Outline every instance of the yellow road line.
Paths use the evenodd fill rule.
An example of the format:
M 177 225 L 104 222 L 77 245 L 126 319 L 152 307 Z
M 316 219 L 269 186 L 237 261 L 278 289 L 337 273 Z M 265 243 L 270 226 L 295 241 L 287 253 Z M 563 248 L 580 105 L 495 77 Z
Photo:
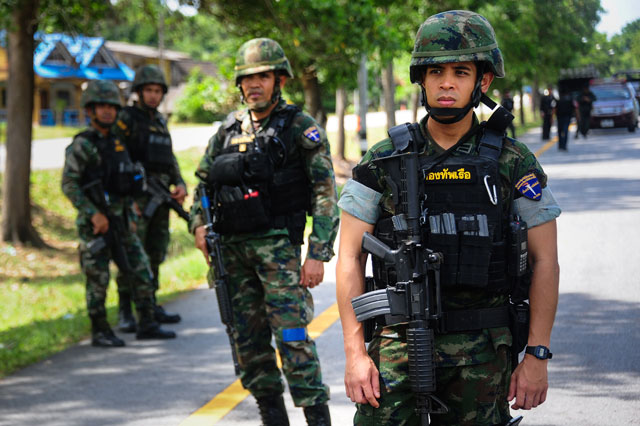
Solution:
M 539 150 L 534 153 L 535 156 L 538 157 L 558 142 L 558 137 L 556 134 L 556 136 L 542 146 Z M 576 125 L 572 123 L 569 127 L 569 131 L 568 129 L 569 134 L 577 127 Z
M 186 419 L 180 423 L 180 426 L 212 426 L 232 410 L 249 395 L 249 392 L 243 388 L 239 379 L 238 379 L 202 407 L 194 412 Z M 314 339 L 318 337 L 338 319 L 339 315 L 337 303 L 334 303 L 311 322 L 307 328 L 309 336 Z M 281 366 L 281 361 L 278 353 L 278 366 Z

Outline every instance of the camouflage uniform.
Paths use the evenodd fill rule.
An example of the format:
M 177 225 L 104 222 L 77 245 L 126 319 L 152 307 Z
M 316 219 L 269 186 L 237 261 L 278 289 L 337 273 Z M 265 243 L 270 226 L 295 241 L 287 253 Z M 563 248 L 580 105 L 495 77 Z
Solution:
M 512 337 L 508 326 L 435 335 L 436 395 L 449 409 L 448 414 L 431 414 L 431 423 L 435 425 L 504 425 L 510 418 L 507 396 L 510 381 Z M 504 76 L 503 61 L 493 35 L 486 36 L 488 22 L 479 15 L 464 11 L 451 11 L 435 15 L 426 21 L 418 32 L 411 68 L 411 78 L 414 83 L 422 82 L 422 67 L 431 64 L 466 61 L 486 61 L 496 76 Z M 406 341 L 407 323 L 377 327 L 367 351 L 380 372 L 380 407 L 376 409 L 367 404 L 358 404 L 354 425 L 420 425 L 420 417 L 415 413 L 416 401 L 410 385 Z M 505 137 L 503 148 L 499 158 L 500 190 L 504 218 L 508 217 L 509 196 L 516 165 L 515 182 L 533 172 L 543 188 L 541 200 L 538 205 L 529 205 L 520 197 L 515 203 L 515 210 L 522 215 L 530 228 L 552 220 L 560 214 L 560 210 L 546 184 L 546 176 L 535 157 L 523 143 Z M 375 182 L 356 182 L 356 176 L 345 185 L 339 204 L 343 210 L 367 223 L 374 224 L 382 217 L 393 216 L 395 209 L 392 192 L 384 171 L 372 161 L 391 155 L 395 149 L 390 138 L 378 143 L 367 152 L 359 164 L 368 166 Z M 505 306 L 509 295 L 481 290 L 449 286 L 442 289 L 442 308 L 444 312 Z M 479 123 L 474 114 L 472 128 L 452 149 L 452 157 L 475 153 L 481 135 Z M 426 143 L 421 147 L 420 156 L 433 158 L 446 152 L 431 137 L 427 129 L 428 115 L 420 123 L 419 129 Z M 475 34 L 480 43 L 474 44 L 474 38 L 458 34 Z M 446 31 L 429 33 L 436 27 Z M 432 50 L 441 51 L 430 56 Z
M 273 334 L 283 363 L 283 369 L 295 406 L 309 407 L 324 404 L 329 398 L 329 389 L 322 381 L 321 371 L 314 341 L 309 337 L 306 328 L 313 318 L 313 299 L 308 289 L 299 284 L 301 267 L 300 246 L 291 242 L 287 228 L 261 230 L 250 233 L 222 234 L 224 264 L 227 271 L 237 333 L 236 337 L 242 384 L 260 401 L 260 397 L 281 395 L 284 390 L 280 372 L 276 364 L 276 355 L 270 343 Z M 301 161 L 309 183 L 313 226 L 308 245 L 307 258 L 328 262 L 334 254 L 333 245 L 339 224 L 335 181 L 328 140 L 324 130 L 309 116 L 297 110 L 288 128 L 282 133 L 291 139 L 287 146 L 293 147 L 288 161 Z M 288 105 L 281 99 L 268 117 L 261 121 L 258 129 L 253 131 L 250 111 L 243 110 L 233 113 L 227 120 L 239 124 L 239 130 L 234 130 L 235 134 L 248 136 L 262 133 Z M 205 183 L 212 172 L 214 161 L 224 147 L 227 136 L 227 126 L 223 125 L 210 141 L 196 173 Z M 192 232 L 204 223 L 200 203 L 196 202 L 192 209 L 190 228 Z M 292 75 L 281 60 L 276 66 L 266 64 L 262 71 L 280 69 Z M 237 72 L 243 75 L 255 73 L 254 69 L 237 67 Z M 245 56 L 241 48 L 240 59 Z
M 163 136 L 171 148 L 171 141 L 165 118 L 158 110 L 149 108 L 140 102 L 134 106 L 124 108 L 119 112 L 117 121 L 113 127 L 113 132 L 127 147 L 132 156 L 132 160 L 142 162 L 148 176 L 155 176 L 166 185 L 181 185 L 186 189 L 185 183 L 181 175 L 178 163 L 172 151 L 167 153 L 167 158 L 164 165 L 153 167 L 149 162 L 148 149 L 156 149 L 150 140 L 158 135 Z M 169 222 L 169 207 L 164 204 L 159 207 L 151 218 L 141 218 L 136 232 L 142 243 L 149 259 L 154 278 L 154 294 L 159 288 L 159 266 L 165 259 L 170 239 Z M 153 83 L 161 84 L 166 94 L 167 87 L 161 72 L 157 67 L 147 65 L 138 70 L 133 85 L 133 91 L 146 84 Z M 122 297 L 127 294 L 130 287 L 130 283 L 125 274 L 119 273 L 117 278 L 118 290 Z M 144 211 L 151 198 L 147 193 L 134 198 L 141 211 Z
M 81 189 L 86 183 L 88 173 L 102 169 L 104 160 L 95 141 L 101 142 L 109 149 L 121 152 L 125 148 L 111 132 L 106 137 L 94 127 L 80 133 L 66 149 L 65 162 L 62 179 L 62 191 L 71 201 L 78 212 L 76 222 L 80 239 L 79 249 L 81 266 L 87 278 L 86 285 L 86 296 L 88 313 L 92 320 L 98 320 L 101 327 L 106 327 L 106 315 L 105 304 L 107 288 L 109 283 L 109 262 L 112 258 L 108 248 L 103 249 L 94 255 L 87 249 L 87 244 L 98 237 L 93 233 L 92 216 L 99 211 Z M 153 290 L 152 283 L 152 276 L 147 257 L 135 233 L 129 231 L 128 227 L 121 236 L 132 271 L 131 278 L 133 297 L 141 316 L 151 316 Z M 110 194 L 109 200 L 111 212 L 127 224 L 137 216 L 133 211 L 131 197 Z M 118 91 L 113 83 L 93 82 L 85 93 L 90 92 L 96 87 L 113 85 L 112 90 Z M 94 97 L 87 100 L 94 102 L 115 103 L 117 102 Z

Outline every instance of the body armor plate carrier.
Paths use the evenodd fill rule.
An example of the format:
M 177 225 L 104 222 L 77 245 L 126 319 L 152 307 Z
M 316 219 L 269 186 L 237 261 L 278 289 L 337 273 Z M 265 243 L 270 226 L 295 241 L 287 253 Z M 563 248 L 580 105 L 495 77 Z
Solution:
M 307 211 L 310 211 L 310 184 L 304 168 L 304 164 L 291 133 L 290 125 L 295 115 L 300 111 L 297 107 L 289 105 L 271 118 L 269 126 L 261 132 L 252 134 L 242 134 L 240 123 L 232 113 L 225 123 L 226 136 L 222 150 L 215 157 L 207 183 L 213 188 L 214 229 L 224 235 L 287 228 L 293 244 L 302 244 Z
M 86 171 L 82 179 L 85 184 L 97 179 L 101 180 L 104 189 L 107 193 L 120 196 L 134 196 L 142 193 L 145 185 L 144 170 L 139 163 L 133 163 L 125 146 L 111 135 L 102 139 L 96 131 L 86 131 L 81 133 L 77 137 L 81 137 L 91 141 L 98 150 L 101 160 L 100 167 Z
M 144 166 L 146 171 L 157 172 L 166 172 L 169 167 L 173 167 L 173 154 L 171 137 L 165 127 L 156 126 L 152 125 L 151 120 L 147 112 L 137 107 L 125 107 L 125 110 L 132 116 L 138 127 L 137 137 L 130 148 L 132 157 L 134 161 L 140 161 Z

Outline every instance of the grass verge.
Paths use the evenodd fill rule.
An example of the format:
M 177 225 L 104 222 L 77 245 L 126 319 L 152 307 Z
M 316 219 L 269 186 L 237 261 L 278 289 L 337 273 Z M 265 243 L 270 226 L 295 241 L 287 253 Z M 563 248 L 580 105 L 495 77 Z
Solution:
M 20 368 L 43 359 L 76 343 L 89 335 L 90 327 L 85 304 L 85 279 L 78 262 L 76 231 L 74 222 L 76 211 L 60 190 L 61 170 L 56 170 L 34 171 L 31 175 L 31 191 L 33 207 L 33 223 L 44 238 L 53 248 L 41 250 L 25 247 L 14 247 L 5 243 L 0 243 L 0 343 L 0 378 Z M 172 213 L 171 228 L 172 237 L 167 261 L 161 267 L 161 289 L 158 295 L 160 301 L 164 303 L 200 285 L 205 281 L 206 267 L 202 254 L 193 247 L 193 239 L 187 230 L 185 222 Z M 195 185 L 194 170 L 202 154 L 200 148 L 177 153 L 181 168 L 191 194 Z M 117 291 L 113 278 L 108 291 L 107 308 L 109 320 L 114 323 L 117 316 Z

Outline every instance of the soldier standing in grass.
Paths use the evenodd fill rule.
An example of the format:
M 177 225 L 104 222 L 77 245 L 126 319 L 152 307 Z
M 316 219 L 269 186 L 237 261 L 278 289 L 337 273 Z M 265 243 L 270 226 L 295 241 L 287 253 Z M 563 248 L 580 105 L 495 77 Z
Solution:
M 111 347 L 125 346 L 125 342 L 114 334 L 107 321 L 105 303 L 109 277 L 109 261 L 115 259 L 117 250 L 121 248 L 123 257 L 119 258 L 119 268 L 124 264 L 128 264 L 132 292 L 139 318 L 137 339 L 163 339 L 176 337 L 175 332 L 163 330 L 154 319 L 152 276 L 147 257 L 133 229 L 137 218 L 132 199 L 137 190 L 141 190 L 141 167 L 133 164 L 124 146 L 111 132 L 111 127 L 121 106 L 118 88 L 112 81 L 91 81 L 83 94 L 81 102 L 91 120 L 90 128 L 75 136 L 71 144 L 67 147 L 62 182 L 62 190 L 78 211 L 76 222 L 80 239 L 80 260 L 82 269 L 86 276 L 86 292 L 87 308 L 91 322 L 92 346 Z M 121 244 L 119 248 L 113 245 L 113 236 L 108 234 L 117 232 Z M 117 229 L 116 224 L 123 224 Z
M 180 172 L 179 166 L 172 149 L 172 143 L 165 119 L 158 109 L 168 89 L 162 72 L 156 65 L 145 65 L 137 70 L 131 89 L 138 94 L 138 101 L 136 105 L 124 108 L 119 112 L 116 124 L 113 128 L 114 134 L 127 146 L 133 161 L 142 163 L 148 176 L 155 177 L 168 187 L 173 185 L 172 197 L 181 205 L 187 195 L 186 186 Z M 159 206 L 151 217 L 142 217 L 138 226 L 137 233 L 148 256 L 153 274 L 154 296 L 154 313 L 156 321 L 163 323 L 178 323 L 181 319 L 179 314 L 166 312 L 163 307 L 156 303 L 156 294 L 159 288 L 159 266 L 165 259 L 170 239 L 169 222 L 169 207 L 165 204 Z M 131 311 L 130 281 L 126 274 L 119 273 L 117 278 L 119 297 L 119 329 L 125 332 L 135 332 L 136 326 Z M 149 194 L 139 194 L 135 199 L 140 211 L 144 212 L 151 198 Z
M 308 289 L 320 284 L 324 275 L 323 263 L 331 260 L 338 224 L 338 213 L 334 172 L 326 133 L 313 119 L 282 99 L 281 92 L 287 79 L 294 76 L 281 45 L 271 39 L 259 38 L 243 43 L 236 56 L 235 81 L 248 108 L 232 113 L 211 140 L 196 173 L 212 195 L 211 204 L 214 208 L 214 229 L 222 235 L 222 253 L 237 332 L 235 336 L 242 384 L 256 398 L 264 425 L 289 425 L 283 398 L 284 387 L 271 340 L 273 336 L 282 359 L 282 367 L 295 405 L 303 408 L 308 424 L 318 426 L 331 424 L 328 407 L 329 389 L 323 382 L 315 343 L 308 334 L 307 327 L 314 315 L 312 296 Z M 192 210 L 191 230 L 195 235 L 196 246 L 207 256 L 204 221 L 198 202 Z M 314 218 L 306 258 L 302 266 L 300 259 L 307 213 Z

